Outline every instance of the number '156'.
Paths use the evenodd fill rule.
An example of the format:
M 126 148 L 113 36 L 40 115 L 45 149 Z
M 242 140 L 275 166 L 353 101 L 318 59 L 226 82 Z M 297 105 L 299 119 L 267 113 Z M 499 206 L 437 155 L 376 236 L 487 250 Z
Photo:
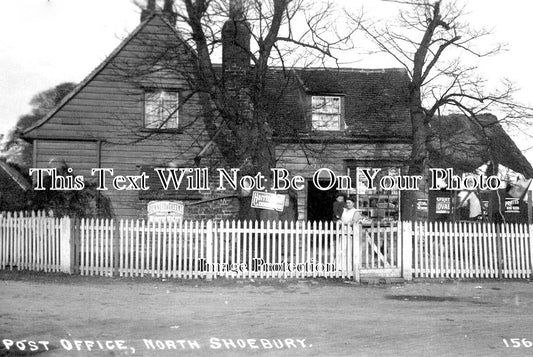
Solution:
M 533 342 L 524 338 L 520 339 L 521 338 L 512 338 L 508 340 L 504 338 L 503 341 L 506 347 L 510 347 L 517 348 L 524 347 L 528 348 L 533 347 Z

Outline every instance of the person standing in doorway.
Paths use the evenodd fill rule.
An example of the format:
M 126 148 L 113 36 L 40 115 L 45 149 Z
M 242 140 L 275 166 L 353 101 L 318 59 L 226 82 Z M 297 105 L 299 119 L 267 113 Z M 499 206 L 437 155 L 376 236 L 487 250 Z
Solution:
M 338 193 L 335 201 L 333 204 L 333 221 L 335 222 L 340 220 L 346 205 L 345 201 L 345 197 L 342 193 Z
M 338 270 L 344 271 L 352 269 L 352 241 L 350 224 L 358 224 L 363 217 L 361 210 L 355 208 L 355 200 L 351 197 L 346 197 L 346 206 L 343 210 L 340 220 L 338 222 L 342 223 L 342 227 L 337 226 L 337 229 L 341 228 L 343 233 L 337 235 L 336 248 L 335 250 L 336 254 L 336 266 Z
M 359 222 L 363 217 L 361 210 L 356 209 L 355 206 L 355 201 L 352 197 L 347 197 L 346 200 L 346 207 L 344 207 L 342 214 L 340 218 L 340 221 L 345 224 L 352 223 L 359 223 Z

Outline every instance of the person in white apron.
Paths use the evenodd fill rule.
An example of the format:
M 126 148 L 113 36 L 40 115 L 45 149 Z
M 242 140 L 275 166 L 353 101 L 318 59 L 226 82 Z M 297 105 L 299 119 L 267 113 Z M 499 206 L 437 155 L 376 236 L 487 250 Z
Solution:
M 337 235 L 336 254 L 336 266 L 337 270 L 346 271 L 352 271 L 352 245 L 353 243 L 346 233 Z M 350 229 L 348 225 L 359 224 L 360 220 L 364 218 L 362 214 L 362 210 L 355 208 L 355 202 L 353 198 L 347 196 L 346 201 L 346 206 L 344 209 L 339 221 L 342 225 L 341 229 L 346 232 Z
M 349 197 L 346 200 L 346 206 L 343 210 L 343 212 L 340 218 L 340 221 L 344 224 L 354 223 L 358 223 L 363 217 L 362 212 L 362 210 L 358 209 L 355 208 L 355 203 L 353 198 Z

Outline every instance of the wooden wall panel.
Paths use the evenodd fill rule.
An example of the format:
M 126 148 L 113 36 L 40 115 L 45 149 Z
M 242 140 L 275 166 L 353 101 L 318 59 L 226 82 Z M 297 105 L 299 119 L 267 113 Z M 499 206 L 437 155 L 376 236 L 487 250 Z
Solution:
M 39 168 L 52 167 L 59 167 L 63 161 L 72 169 L 74 174 L 89 177 L 91 169 L 98 166 L 98 143 L 89 141 L 72 141 L 50 140 L 39 140 L 37 143 L 37 149 L 35 166 Z

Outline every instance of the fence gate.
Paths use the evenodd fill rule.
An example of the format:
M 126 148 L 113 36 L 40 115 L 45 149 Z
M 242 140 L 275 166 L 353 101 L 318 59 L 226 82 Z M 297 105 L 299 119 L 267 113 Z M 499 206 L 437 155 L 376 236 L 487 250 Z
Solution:
M 360 277 L 398 278 L 402 277 L 402 249 L 400 228 L 398 222 L 382 223 L 378 222 L 374 222 L 370 225 L 362 225 L 360 232 L 361 241 L 360 246 L 361 257 L 360 262 Z
M 403 277 L 407 280 L 411 279 L 412 235 L 410 222 L 373 223 L 369 225 L 344 225 L 333 222 L 298 222 L 200 221 L 160 222 L 150 223 L 138 220 L 82 219 L 76 222 L 67 217 L 61 219 L 44 217 L 0 217 L 0 268 L 57 271 L 87 275 L 122 276 L 143 276 L 183 278 L 339 278 L 359 280 L 366 277 L 383 278 Z

